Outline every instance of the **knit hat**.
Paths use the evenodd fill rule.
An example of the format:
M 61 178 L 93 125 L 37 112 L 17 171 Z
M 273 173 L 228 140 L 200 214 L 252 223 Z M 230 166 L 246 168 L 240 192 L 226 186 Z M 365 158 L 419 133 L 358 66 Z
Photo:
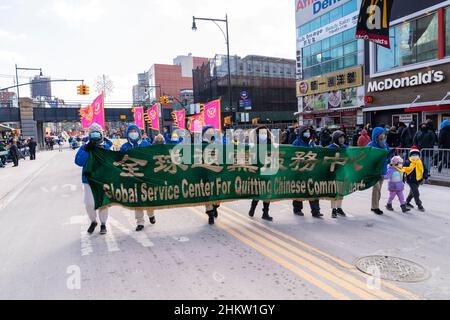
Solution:
M 402 158 L 399 156 L 394 156 L 391 160 L 390 164 L 393 166 L 396 166 L 403 163 L 404 162 Z
M 420 156 L 420 150 L 415 146 L 413 146 L 410 151 L 409 155 L 411 156 L 409 157 L 416 156 Z
M 99 132 L 102 133 L 103 131 L 102 127 L 96 123 L 93 123 L 89 128 L 88 132 L 89 134 L 89 135 L 95 132 Z

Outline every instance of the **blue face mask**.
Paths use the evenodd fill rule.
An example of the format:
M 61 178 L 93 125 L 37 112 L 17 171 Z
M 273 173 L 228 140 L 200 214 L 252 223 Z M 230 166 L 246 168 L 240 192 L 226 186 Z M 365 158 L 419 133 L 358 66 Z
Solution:
M 304 137 L 308 139 L 312 138 L 311 137 L 311 134 L 308 132 L 307 132 L 303 134 Z
M 90 134 L 89 139 L 94 142 L 99 142 L 101 141 L 103 137 L 101 133 L 99 132 L 94 132 Z
M 135 141 L 139 140 L 139 133 L 137 132 L 132 132 L 129 134 L 129 138 L 133 141 Z

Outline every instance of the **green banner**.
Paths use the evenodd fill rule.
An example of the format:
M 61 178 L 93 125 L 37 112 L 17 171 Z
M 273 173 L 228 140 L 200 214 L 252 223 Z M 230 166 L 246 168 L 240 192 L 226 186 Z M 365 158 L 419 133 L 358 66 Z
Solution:
M 387 155 L 386 151 L 370 148 L 329 149 L 321 148 L 302 148 L 287 146 L 281 146 L 259 155 L 260 151 L 253 147 L 238 148 L 233 145 L 227 146 L 228 150 L 220 149 L 225 146 L 174 146 L 161 145 L 132 150 L 126 153 L 122 153 L 97 149 L 90 154 L 85 173 L 93 192 L 96 208 L 119 205 L 130 208 L 161 208 L 184 207 L 245 199 L 254 199 L 274 201 L 292 199 L 301 200 L 341 198 L 357 191 L 365 190 L 372 187 L 379 181 Z

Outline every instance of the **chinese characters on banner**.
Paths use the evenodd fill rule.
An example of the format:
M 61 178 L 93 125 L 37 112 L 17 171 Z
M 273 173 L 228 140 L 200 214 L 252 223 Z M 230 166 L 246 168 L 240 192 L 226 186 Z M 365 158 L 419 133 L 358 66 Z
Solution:
M 219 98 L 218 100 L 212 101 L 208 103 L 204 106 L 204 124 L 207 126 L 211 126 L 218 130 L 221 130 L 221 121 L 222 123 L 221 114 L 221 101 Z
M 363 0 L 361 6 L 357 27 L 356 36 L 357 39 L 363 39 L 371 41 L 379 45 L 390 49 L 390 35 L 389 31 L 391 11 L 392 11 L 393 0 Z
M 174 123 L 174 127 L 178 128 L 183 130 L 186 129 L 186 110 L 178 110 L 180 111 L 176 111 L 172 112 L 172 116 Z
M 201 133 L 204 125 L 204 112 L 201 113 L 190 117 L 189 124 L 189 131 L 195 133 Z
M 95 123 L 99 125 L 104 129 L 105 127 L 104 101 L 104 96 L 102 94 L 96 98 L 91 105 L 81 109 L 80 112 L 81 117 L 82 129 L 87 130 L 91 125 Z
M 147 112 L 148 120 L 149 125 L 151 129 L 156 131 L 160 131 L 160 123 L 159 106 L 158 104 L 154 104 L 151 108 L 149 108 Z
M 137 126 L 141 129 L 143 130 L 145 129 L 144 114 L 144 108 L 142 107 L 137 107 L 133 108 L 134 117 L 134 121 L 136 125 Z

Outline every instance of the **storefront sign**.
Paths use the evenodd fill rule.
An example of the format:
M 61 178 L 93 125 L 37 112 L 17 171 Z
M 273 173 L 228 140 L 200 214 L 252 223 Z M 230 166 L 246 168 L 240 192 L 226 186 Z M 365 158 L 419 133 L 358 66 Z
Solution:
M 399 118 L 399 122 L 401 122 L 408 123 L 413 122 L 413 115 L 411 114 L 407 114 L 409 115 L 400 115 Z
M 352 0 L 297 0 L 296 13 L 297 25 L 304 24 L 326 13 L 331 11 L 340 6 Z
M 361 65 L 356 67 L 352 68 L 333 73 L 318 77 L 307 80 L 297 82 L 297 95 L 298 97 L 345 89 L 355 87 L 361 86 L 363 83 L 362 69 Z
M 417 86 L 443 82 L 445 79 L 445 75 L 443 71 L 438 71 L 432 70 L 425 73 L 418 73 L 417 75 L 404 77 L 395 79 L 389 78 L 385 79 L 381 81 L 373 81 L 368 84 L 368 91 L 369 93 L 386 91 L 394 89 L 413 87 Z
M 297 39 L 299 44 L 298 48 L 302 48 L 310 45 L 314 43 L 330 37 L 336 34 L 343 32 L 352 28 L 357 25 L 358 17 L 358 13 L 353 13 L 346 16 L 323 27 L 305 35 Z

